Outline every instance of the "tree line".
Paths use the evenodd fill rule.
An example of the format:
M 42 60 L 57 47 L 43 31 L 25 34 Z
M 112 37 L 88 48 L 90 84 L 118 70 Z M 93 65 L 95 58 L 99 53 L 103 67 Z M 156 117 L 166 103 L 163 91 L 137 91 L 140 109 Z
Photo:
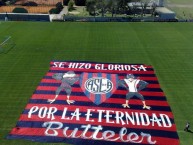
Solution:
M 73 9 L 73 5 L 80 6 L 85 6 L 86 9 L 91 16 L 96 16 L 101 15 L 103 18 L 107 12 L 108 13 L 112 15 L 112 17 L 117 14 L 122 14 L 133 15 L 135 16 L 137 14 L 143 16 L 147 13 L 152 13 L 150 14 L 154 15 L 156 4 L 152 4 L 152 10 L 147 12 L 147 8 L 150 0 L 63 0 L 63 5 L 69 6 L 68 7 L 69 10 Z M 61 3 L 60 2 L 59 8 L 61 9 L 58 9 L 57 3 L 55 8 L 50 11 L 50 13 L 59 13 L 63 7 Z M 0 6 L 3 5 L 5 5 L 7 1 L 11 2 L 12 3 L 16 2 L 18 0 L 0 0 Z M 30 6 L 37 6 L 37 4 L 35 5 L 35 2 L 30 2 L 30 0 L 26 3 L 22 5 Z M 139 5 L 134 5 L 130 6 L 129 3 L 131 2 L 135 2 Z
M 113 0 L 87 0 L 86 3 L 86 8 L 90 15 L 94 15 L 95 16 L 101 14 L 101 16 L 104 16 L 106 12 L 110 12 L 112 15 L 113 18 L 114 14 L 123 14 L 127 13 L 128 7 L 128 3 L 132 0 L 115 0 L 117 1 Z
M 95 16 L 100 15 L 103 17 L 107 12 L 110 13 L 111 13 L 112 17 L 117 14 L 123 14 L 132 15 L 139 14 L 142 16 L 143 16 L 147 13 L 151 13 L 153 16 L 153 14 L 155 11 L 156 5 L 157 7 L 156 3 L 152 3 L 152 9 L 148 11 L 147 10 L 148 5 L 150 1 L 151 0 L 64 0 L 64 5 L 68 5 L 69 1 L 74 1 L 74 4 L 78 6 L 86 6 L 86 10 L 88 11 L 90 15 Z M 130 5 L 128 4 L 132 2 L 137 3 L 136 5 Z

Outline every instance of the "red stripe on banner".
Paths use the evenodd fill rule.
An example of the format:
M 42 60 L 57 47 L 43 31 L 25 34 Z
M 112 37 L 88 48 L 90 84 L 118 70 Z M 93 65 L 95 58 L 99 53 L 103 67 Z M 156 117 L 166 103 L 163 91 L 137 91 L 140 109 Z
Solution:
M 144 91 L 139 92 L 144 96 L 149 96 L 160 97 L 164 97 L 165 99 L 165 96 L 163 92 L 152 92 Z
M 148 84 L 147 88 L 160 88 L 160 85 L 158 84 Z
M 169 106 L 168 102 L 166 101 L 160 101 L 146 100 L 146 102 L 148 105 L 163 106 Z M 116 104 L 120 104 L 120 105 L 124 103 L 125 101 L 125 97 L 121 99 L 119 98 L 110 98 L 105 101 L 105 103 L 107 103 L 112 104 L 110 103 Z M 44 95 L 40 94 L 42 95 L 38 94 L 34 94 L 31 99 L 44 99 L 48 100 L 49 99 L 54 98 L 55 95 L 48 95 L 44 94 L 46 95 L 42 94 Z M 76 101 L 92 102 L 85 96 L 75 96 L 71 95 L 71 99 L 75 100 Z M 133 98 L 132 98 L 129 103 L 129 104 L 136 105 L 142 105 L 142 104 L 141 100 Z M 64 100 L 66 97 L 66 95 L 59 95 L 57 99 L 58 100 Z
M 53 94 L 54 95 L 40 94 L 35 94 L 33 95 L 32 95 L 31 99 L 47 99 L 45 100 L 49 99 L 54 98 L 55 95 Z M 89 98 L 88 98 L 85 96 L 75 96 L 71 95 L 71 98 L 76 99 L 74 100 L 79 101 L 90 102 Z M 58 100 L 64 100 L 66 97 L 66 95 L 58 95 L 57 101 Z
M 58 81 L 54 79 L 43 79 L 42 78 L 41 83 L 61 83 L 61 81 Z
M 140 77 L 142 76 L 138 77 L 138 79 L 146 81 L 158 81 L 157 77 Z
M 101 94 L 101 103 L 105 102 L 106 100 L 106 95 L 105 94 Z
M 113 87 L 110 93 L 112 94 L 110 95 L 116 94 L 117 89 L 118 85 L 117 79 L 119 79 L 116 77 L 119 77 L 115 74 L 111 74 L 113 75 L 109 75 L 111 76 L 111 80 L 112 80 L 114 86 Z M 110 97 L 109 96 L 109 98 L 110 98 Z M 109 99 L 108 98 L 108 100 L 109 100 Z
M 84 85 L 86 81 L 88 78 L 88 73 L 84 73 L 83 77 L 82 78 L 82 83 L 83 87 L 82 85 L 81 88 L 78 89 L 82 89 L 83 92 L 87 91 L 86 90 L 84 86 Z
M 62 116 L 55 116 L 57 115 L 51 116 L 50 114 L 49 118 L 41 118 L 37 115 L 31 115 L 29 119 L 28 115 L 23 114 L 19 119 L 19 121 L 37 121 L 41 122 L 54 121 L 58 121 L 62 123 L 75 124 L 84 124 L 99 125 L 111 127 L 123 127 L 122 123 L 121 122 L 118 124 L 117 125 L 116 120 L 113 120 L 111 119 L 107 121 L 108 120 L 104 119 L 98 120 L 100 119 L 90 117 L 88 122 L 87 120 L 86 122 L 86 118 L 80 117 L 79 120 L 73 119 L 71 121 L 71 118 L 66 116 L 63 119 Z M 171 127 L 165 127 L 161 126 L 161 127 L 156 123 L 147 125 L 147 124 L 142 125 L 141 121 L 139 126 L 135 120 L 135 124 L 133 126 L 132 122 L 127 122 L 129 123 L 124 125 L 124 127 L 132 129 L 150 129 L 154 130 L 171 131 L 175 131 L 176 129 L 176 125 L 174 124 L 173 123 Z M 108 122 L 112 122 L 113 123 L 108 123 Z M 53 116 L 54 118 L 54 119 L 52 118 Z M 126 123 L 126 121 L 124 122 Z M 52 119 L 54 120 L 51 120 Z
M 164 137 L 157 137 L 154 139 L 158 142 L 155 144 L 162 145 L 179 145 L 180 143 L 181 142 L 177 139 L 173 139 Z
M 20 135 L 37 136 L 46 136 L 45 134 L 46 128 L 14 128 L 11 132 L 12 135 Z M 180 142 L 176 139 L 169 138 L 163 137 L 165 138 L 161 137 L 151 136 L 151 141 L 156 141 L 156 144 L 163 145 L 178 145 L 179 143 Z M 148 144 L 147 139 L 147 137 L 143 137 L 139 134 L 138 136 L 139 138 L 138 142 L 139 141 L 143 140 L 142 141 L 141 143 L 146 144 Z M 57 131 L 58 135 L 54 137 L 63 137 L 65 138 L 63 133 L 63 129 L 58 129 Z M 87 131 L 85 135 L 86 137 L 90 137 L 90 139 L 93 134 L 93 132 L 89 131 Z M 120 138 L 119 138 L 119 134 L 114 134 L 116 135 L 112 137 L 115 138 L 113 139 L 118 138 L 118 140 L 115 142 L 121 142 Z M 79 135 L 80 137 L 83 132 L 84 131 L 77 131 L 76 136 L 78 137 Z M 97 135 L 97 138 L 102 138 L 102 134 L 100 131 Z M 68 135 L 70 135 L 71 134 L 73 130 L 67 130 L 66 133 Z M 127 134 L 122 138 L 126 140 Z M 50 131 L 49 134 L 53 134 L 53 131 Z M 134 140 L 132 141 L 136 141 L 138 140 Z M 130 132 L 127 133 L 130 134 Z M 164 143 L 163 141 L 164 139 Z
M 172 112 L 162 111 L 146 110 L 142 110 L 144 109 L 140 110 L 131 109 L 117 108 L 106 108 L 102 107 L 88 106 L 83 106 L 63 104 L 62 105 L 54 104 L 28 104 L 25 109 L 30 109 L 35 106 L 38 106 L 38 108 L 45 107 L 49 108 L 52 107 L 56 107 L 58 110 L 63 111 L 65 107 L 66 109 L 67 107 L 68 111 L 74 111 L 78 108 L 80 108 L 80 111 L 83 112 L 87 112 L 88 109 L 96 110 L 92 112 L 97 113 L 97 110 L 103 110 L 118 111 L 130 113 L 131 112 L 142 113 L 140 112 L 145 113 L 149 116 L 152 116 L 152 113 L 157 114 L 155 115 L 159 116 L 159 114 L 166 114 L 169 118 L 173 119 L 173 115 Z

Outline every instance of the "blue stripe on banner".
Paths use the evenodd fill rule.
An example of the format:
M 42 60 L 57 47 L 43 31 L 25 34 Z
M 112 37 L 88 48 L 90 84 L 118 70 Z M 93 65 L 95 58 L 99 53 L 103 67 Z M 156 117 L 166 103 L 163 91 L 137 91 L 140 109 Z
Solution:
M 121 104 L 119 104 L 111 103 L 109 106 L 109 103 L 103 103 L 99 105 L 95 105 L 94 103 L 90 102 L 77 101 L 72 105 L 77 106 L 75 105 L 82 106 L 92 106 L 108 108 L 123 108 Z M 169 106 L 152 106 L 151 104 L 151 109 L 155 111 L 166 111 L 170 112 L 171 110 Z M 49 104 L 51 103 L 47 102 L 47 100 L 41 99 L 30 99 L 29 102 L 29 104 Z M 135 108 L 135 110 L 142 110 L 142 107 L 144 106 L 140 105 L 135 105 L 131 104 L 130 106 L 133 108 Z M 57 100 L 53 103 L 51 104 L 67 104 L 65 100 Z
M 128 132 L 134 132 L 138 134 L 140 134 L 142 132 L 146 133 L 151 134 L 155 137 L 157 136 L 158 137 L 164 137 L 177 139 L 178 137 L 175 131 L 166 131 L 160 130 L 156 129 L 158 130 L 147 129 L 127 128 Z M 35 121 L 37 122 L 29 121 L 20 121 L 17 123 L 17 127 L 35 128 L 44 128 L 46 127 L 42 127 L 42 126 L 44 122 Z M 69 127 L 69 130 L 74 130 L 72 129 L 77 128 L 80 130 L 78 131 L 82 131 L 85 129 L 80 127 L 82 126 L 79 124 L 63 123 L 63 127 L 62 130 L 65 127 Z M 121 127 L 116 127 L 112 124 L 114 126 L 103 126 L 103 130 L 105 131 L 108 130 L 112 130 L 117 134 L 119 134 Z M 53 128 L 58 126 L 52 126 Z M 94 126 L 96 126 L 95 124 Z M 91 129 L 90 130 L 91 132 Z
M 83 82 L 83 76 L 82 75 L 84 74 L 81 74 L 81 77 L 79 77 L 79 84 L 82 84 Z M 45 83 L 46 84 L 51 84 L 49 83 Z M 41 82 L 40 85 L 42 84 Z M 58 83 L 57 82 L 57 84 L 58 84 Z M 74 85 L 75 85 L 75 84 L 74 83 Z M 44 84 L 44 83 L 43 83 L 43 84 Z
M 118 75 L 116 75 L 116 88 L 118 88 L 118 82 L 119 80 Z
M 89 95 L 90 97 L 90 92 L 86 89 L 85 90 L 85 95 L 90 98 Z M 91 78 L 93 75 L 92 73 L 88 73 L 87 79 Z M 82 85 L 84 85 L 83 83 Z
M 112 81 L 113 81 L 111 76 L 113 75 L 107 74 L 106 78 Z M 112 95 L 111 91 L 105 95 L 108 96 L 108 97 L 105 98 L 111 98 L 109 96 L 111 96 Z M 113 87 L 114 87 L 114 86 L 113 85 Z
M 59 137 L 43 136 L 36 136 L 14 135 L 10 135 L 6 138 L 9 139 L 24 139 L 32 141 L 42 142 L 57 143 L 61 142 L 61 143 L 63 142 L 75 145 L 129 145 L 127 144 L 132 145 L 136 145 L 136 143 L 126 142 L 128 143 L 122 142 L 111 142 L 107 141 L 93 140 L 82 139 L 72 138 L 74 139 L 69 138 Z M 149 145 L 147 144 L 141 144 L 140 142 L 140 145 Z
M 95 97 L 95 101 L 94 101 L 96 105 L 99 105 L 101 102 L 101 95 L 100 94 L 96 94 Z
M 95 96 L 95 100 L 94 101 L 96 105 L 99 105 L 101 102 L 101 95 L 100 94 L 96 94 Z M 102 73 L 97 73 L 97 77 L 102 77 Z M 100 85 L 100 87 L 101 87 L 101 86 Z
M 143 91 L 156 92 L 163 92 L 161 88 L 144 88 Z

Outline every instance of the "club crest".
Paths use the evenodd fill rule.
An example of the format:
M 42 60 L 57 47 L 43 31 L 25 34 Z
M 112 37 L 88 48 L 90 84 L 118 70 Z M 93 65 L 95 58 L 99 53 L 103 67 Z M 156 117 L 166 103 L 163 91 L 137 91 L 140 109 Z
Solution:
M 113 93 L 114 93 L 117 88 L 118 78 L 117 74 L 113 74 L 99 73 L 82 73 L 80 77 L 80 84 L 81 88 L 85 94 L 91 101 L 97 105 L 98 105 L 104 102 L 109 98 L 110 98 Z

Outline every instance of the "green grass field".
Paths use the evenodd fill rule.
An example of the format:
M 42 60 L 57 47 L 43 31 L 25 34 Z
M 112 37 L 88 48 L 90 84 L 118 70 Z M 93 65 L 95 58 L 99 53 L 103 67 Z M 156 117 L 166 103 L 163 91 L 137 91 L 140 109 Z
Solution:
M 49 69 L 49 62 L 52 60 L 75 60 L 101 62 L 131 63 L 142 63 L 152 65 L 155 70 L 162 88 L 166 95 L 173 112 L 177 126 L 177 130 L 181 141 L 181 145 L 192 145 L 193 134 L 184 132 L 183 129 L 187 120 L 193 126 L 193 117 L 192 113 L 193 107 L 193 52 L 193 23 L 83 23 L 61 23 L 17 22 L 0 22 L 0 37 L 11 36 L 16 46 L 5 54 L 0 54 L 0 141 L 1 145 L 37 145 L 41 144 L 22 140 L 6 140 L 5 137 L 15 125 L 20 115 L 40 81 Z M 193 127 L 190 129 L 193 131 Z M 63 145 L 58 143 L 57 145 Z

